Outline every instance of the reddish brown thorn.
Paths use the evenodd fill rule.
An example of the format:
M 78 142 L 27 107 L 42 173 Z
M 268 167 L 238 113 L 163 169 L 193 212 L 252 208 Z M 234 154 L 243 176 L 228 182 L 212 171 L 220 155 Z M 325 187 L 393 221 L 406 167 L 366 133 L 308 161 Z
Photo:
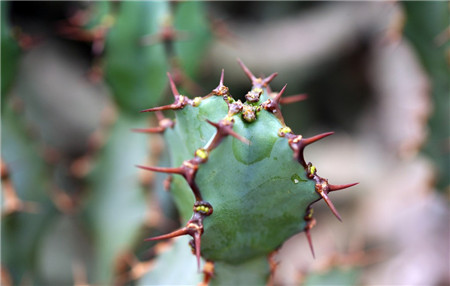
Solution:
M 307 227 L 305 230 L 305 234 L 311 251 L 313 258 L 315 258 L 315 254 L 313 245 L 310 232 L 311 227 Z
M 245 65 L 239 58 L 237 60 L 239 64 L 244 71 L 244 72 L 251 81 L 253 82 L 257 79 L 253 74 Z
M 319 193 L 326 203 L 332 212 L 336 217 L 338 220 L 342 222 L 342 219 L 337 210 L 330 199 L 326 193 L 322 191 L 323 192 L 319 192 Z
M 219 136 L 223 136 L 230 135 L 234 137 L 239 140 L 245 144 L 249 145 L 250 143 L 250 141 L 232 130 L 232 124 L 229 124 L 227 125 L 220 122 L 218 123 L 213 122 L 207 119 L 206 120 L 207 122 L 212 125 L 217 129 Z
M 223 86 L 224 76 L 224 69 L 222 69 L 220 79 L 219 86 Z
M 184 175 L 185 174 L 184 170 L 180 167 L 174 168 L 156 167 L 152 166 L 147 166 L 135 165 L 139 168 L 146 170 L 157 172 L 169 173 L 178 174 Z
M 166 110 L 171 110 L 180 108 L 179 105 L 175 104 L 171 104 L 169 105 L 161 106 L 147 109 L 139 111 L 142 113 L 143 112 L 150 112 Z
M 244 137 L 240 135 L 234 131 L 230 129 L 228 132 L 228 134 L 232 136 L 237 139 L 243 143 L 247 145 L 250 145 L 250 141 Z
M 224 96 L 228 94 L 229 92 L 228 87 L 224 86 L 223 82 L 224 80 L 224 69 L 222 69 L 219 85 L 214 89 L 213 88 L 212 94 L 214 94 L 220 96 Z
M 263 79 L 261 84 L 264 86 L 266 86 L 279 74 L 275 72 L 276 73 L 273 73 L 267 77 Z
M 164 132 L 165 128 L 160 126 L 159 127 L 149 128 L 138 128 L 132 129 L 133 132 L 146 133 L 159 133 Z
M 219 127 L 221 126 L 217 123 L 213 122 L 208 119 L 206 119 L 207 123 L 208 123 L 213 126 L 217 129 L 221 128 Z
M 175 83 L 170 73 L 168 72 L 167 71 L 167 76 L 168 76 L 171 88 L 171 90 L 175 98 L 175 100 L 177 100 L 180 94 L 176 87 Z
M 281 91 L 272 99 L 278 104 L 280 103 L 281 97 L 283 94 L 286 88 L 287 84 L 285 84 Z
M 335 133 L 333 132 L 327 132 L 308 138 L 303 138 L 301 141 L 303 146 L 306 146 L 311 144 L 324 138 L 333 134 Z
M 283 98 L 280 99 L 279 103 L 283 105 L 284 104 L 289 104 L 305 100 L 307 97 L 307 95 L 305 94 L 298 94 L 300 95 L 295 95 Z
M 356 183 L 341 185 L 334 185 L 328 184 L 328 190 L 329 192 L 334 191 L 345 189 L 356 185 L 359 184 L 358 182 Z
M 237 60 L 239 64 L 244 71 L 248 78 L 252 81 L 252 85 L 255 86 L 261 87 L 264 86 L 264 87 L 268 85 L 278 74 L 279 73 L 273 73 L 264 79 L 258 78 L 248 69 L 242 61 L 238 58 Z
M 190 229 L 186 227 L 184 227 L 184 228 L 176 230 L 170 233 L 158 236 L 145 239 L 144 241 L 151 241 L 167 239 L 173 238 L 184 235 L 188 235 L 190 231 Z
M 296 158 L 300 164 L 307 168 L 307 165 L 304 158 L 303 153 L 304 148 L 309 145 L 321 139 L 331 135 L 335 133 L 333 132 L 327 132 L 308 138 L 303 138 L 300 136 L 294 135 L 293 134 L 289 140 L 289 143 L 291 148 L 294 152 L 294 158 Z

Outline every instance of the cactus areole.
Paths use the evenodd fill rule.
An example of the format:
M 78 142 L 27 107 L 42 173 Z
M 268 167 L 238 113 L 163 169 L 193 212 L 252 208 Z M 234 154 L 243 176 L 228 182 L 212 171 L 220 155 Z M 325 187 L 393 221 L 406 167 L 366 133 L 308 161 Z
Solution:
M 250 78 L 252 85 L 244 103 L 233 98 L 228 87 L 224 85 L 224 75 L 223 70 L 218 86 L 205 96 L 192 99 L 180 94 L 169 74 L 170 84 L 175 100 L 173 104 L 147 109 L 142 112 L 157 112 L 160 126 L 140 131 L 163 133 L 170 150 L 173 168 L 138 166 L 147 170 L 173 174 L 170 189 L 185 224 L 182 228 L 171 233 L 147 239 L 158 240 L 184 235 L 192 236 L 191 246 L 200 267 L 200 256 L 209 261 L 236 265 L 261 257 L 266 257 L 281 246 L 288 238 L 304 230 L 312 250 L 310 231 L 315 222 L 312 216 L 312 204 L 323 198 L 335 216 L 340 219 L 339 215 L 328 196 L 329 192 L 349 187 L 353 185 L 332 185 L 317 174 L 316 168 L 305 160 L 304 149 L 310 144 L 332 134 L 331 132 L 307 138 L 294 134 L 284 121 L 279 104 L 301 100 L 302 96 L 281 98 L 286 86 L 278 93 L 272 93 L 268 85 L 277 74 L 273 74 L 265 78 L 258 78 L 239 60 L 246 75 Z M 175 110 L 175 120 L 163 117 L 161 110 Z

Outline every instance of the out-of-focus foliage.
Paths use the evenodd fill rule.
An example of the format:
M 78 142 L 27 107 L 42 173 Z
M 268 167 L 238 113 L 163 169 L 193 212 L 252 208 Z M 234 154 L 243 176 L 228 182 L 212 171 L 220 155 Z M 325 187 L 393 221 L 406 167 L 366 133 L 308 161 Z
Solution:
M 212 39 L 211 37 L 210 24 L 207 19 L 206 8 L 204 4 L 198 1 L 189 1 L 177 3 L 173 19 L 176 30 L 181 33 L 181 39 L 175 42 L 175 52 L 180 61 L 180 65 L 182 69 L 188 76 L 193 77 L 198 73 L 201 64 L 204 57 L 205 48 Z
M 121 108 L 131 114 L 138 115 L 138 112 L 148 106 L 154 106 L 160 99 L 167 82 L 167 77 L 165 73 L 169 67 L 162 43 L 156 42 L 151 45 L 143 45 L 142 38 L 147 35 L 155 35 L 159 32 L 163 22 L 168 20 L 169 14 L 169 4 L 163 1 L 153 2 L 139 2 L 127 1 L 122 3 L 113 26 L 108 34 L 106 47 L 105 68 L 106 79 L 111 87 L 113 95 Z
M 429 120 L 430 134 L 424 149 L 426 153 L 430 155 L 436 163 L 437 181 L 437 187 L 442 190 L 450 189 L 450 149 L 449 145 L 450 135 L 450 82 L 449 78 L 450 74 L 449 70 L 450 60 L 449 52 L 450 46 L 449 27 L 450 23 L 449 18 L 450 9 L 447 2 L 441 1 L 413 2 L 404 2 L 406 17 L 405 35 L 411 40 L 420 56 L 422 63 L 427 70 L 430 77 L 431 91 L 433 98 L 433 107 L 434 111 Z
M 87 92 L 97 91 L 101 98 L 105 88 L 87 84 L 87 72 L 84 79 L 77 79 L 79 66 L 72 61 L 73 51 L 62 51 L 60 43 L 55 46 L 54 31 L 50 31 L 50 49 L 32 49 L 23 66 L 28 68 L 20 72 L 21 79 L 11 100 L 5 101 L 7 89 L 16 73 L 19 48 L 12 38 L 7 21 L 9 14 L 6 1 L 2 3 L 2 105 L 5 110 L 2 114 L 2 159 L 9 171 L 13 189 L 4 192 L 2 209 L 5 217 L 2 222 L 2 266 L 14 285 L 27 279 L 38 284 L 58 283 L 65 284 L 86 280 L 101 283 L 123 283 L 128 279 L 123 266 L 128 256 L 133 255 L 137 243 L 141 249 L 142 231 L 149 231 L 145 226 L 150 211 L 148 194 L 135 166 L 147 162 L 152 155 L 156 163 L 158 152 L 149 148 L 159 146 L 147 136 L 132 132 L 133 128 L 145 127 L 148 123 L 147 117 L 139 116 L 140 110 L 156 105 L 162 98 L 167 87 L 167 72 L 187 65 L 189 78 L 195 78 L 199 67 L 199 59 L 207 47 L 210 32 L 205 20 L 202 3 L 181 3 L 175 15 L 169 2 L 132 2 L 112 3 L 104 1 L 66 7 L 81 9 L 67 22 L 54 22 L 50 25 L 70 40 L 92 41 L 92 49 L 100 59 L 112 96 L 117 104 L 112 107 L 115 111 L 106 120 L 95 122 L 91 107 L 96 104 L 99 113 L 108 113 L 103 100 L 89 99 L 73 90 L 67 91 L 76 98 L 57 97 L 58 93 L 78 82 L 79 90 Z M 172 55 L 167 53 L 167 43 L 158 38 L 165 28 L 176 29 L 173 22 L 181 22 L 176 26 L 189 35 Z M 16 194 L 24 208 L 10 209 Z M 142 40 L 147 36 L 155 36 L 157 40 L 147 45 Z M 52 50 L 54 57 L 38 56 L 33 50 L 43 53 Z M 53 5 L 36 4 L 39 9 L 52 11 Z M 167 215 L 173 216 L 173 209 L 167 200 Z M 97 124 L 92 135 L 86 137 L 86 131 L 91 132 L 92 124 Z M 36 63 L 43 65 L 44 71 L 40 73 Z M 47 84 L 49 79 L 62 80 L 55 83 Z M 179 63 L 174 60 L 175 56 L 180 58 Z M 88 101 L 92 105 L 83 108 Z M 75 114 L 81 115 L 73 121 Z
M 98 159 L 92 172 L 88 178 L 90 196 L 86 199 L 85 214 L 86 223 L 89 227 L 93 238 L 93 247 L 96 261 L 95 266 L 95 281 L 111 281 L 111 271 L 114 267 L 115 259 L 125 251 L 130 251 L 139 236 L 139 231 L 143 225 L 147 201 L 139 182 L 139 178 L 134 165 L 143 163 L 148 154 L 148 142 L 144 136 L 129 131 L 133 128 L 143 124 L 143 119 L 137 120 L 126 116 L 122 114 L 115 123 L 108 136 L 106 144 L 98 155 Z
M 147 273 L 138 281 L 138 285 L 161 285 L 165 284 L 170 285 L 182 284 L 191 285 L 196 285 L 202 281 L 202 275 L 197 272 L 195 260 L 190 249 L 186 247 L 189 241 L 188 237 L 180 237 L 174 241 L 173 245 L 166 245 L 165 249 L 161 250 L 158 260 L 152 269 L 152 270 Z M 182 283 L 180 280 L 180 273 L 182 273 Z M 190 261 L 192 263 L 186 263 Z M 170 267 L 166 266 L 170 265 Z
M 50 170 L 39 153 L 38 147 L 29 136 L 24 118 L 6 107 L 2 115 L 1 125 L 2 133 L 2 143 L 1 147 L 2 159 L 6 165 L 12 185 L 2 182 L 2 222 L 1 227 L 2 237 L 1 241 L 2 249 L 1 255 L 3 264 L 11 274 L 13 281 L 18 281 L 26 275 L 38 283 L 42 278 L 37 269 L 40 251 L 39 246 L 43 236 L 56 213 L 56 211 L 49 198 L 49 193 L 51 177 Z M 18 204 L 10 206 L 14 202 Z M 15 201 L 16 197 L 20 202 Z
M 180 68 L 189 77 L 195 76 L 201 62 L 205 48 L 210 39 L 209 27 L 204 14 L 203 3 L 195 2 L 187 2 L 172 4 L 164 1 L 132 2 L 122 2 L 116 18 L 116 22 L 107 35 L 106 63 L 105 70 L 107 80 L 112 89 L 112 93 L 120 106 L 131 114 L 138 115 L 139 111 L 147 107 L 155 106 L 159 101 L 167 85 L 167 71 Z M 173 15 L 170 10 L 176 10 Z
M 17 71 L 17 66 L 20 53 L 19 47 L 17 43 L 13 38 L 9 23 L 8 6 L 8 2 L 2 1 L 1 4 L 1 66 L 1 99 L 4 104 L 8 90 L 10 87 Z
M 164 250 L 142 239 L 178 228 L 179 215 L 164 189 L 165 175 L 144 177 L 133 165 L 146 164 L 171 167 L 167 153 L 161 158 L 161 142 L 157 135 L 135 134 L 130 129 L 157 125 L 153 116 L 138 111 L 171 101 L 166 73 L 172 73 L 179 90 L 191 96 L 202 96 L 216 86 L 221 68 L 225 68 L 225 78 L 236 98 L 247 93 L 248 81 L 234 61 L 239 57 L 256 71 L 280 73 L 271 86 L 275 92 L 288 81 L 287 94 L 308 92 L 308 101 L 283 107 L 286 122 L 296 122 L 291 128 L 306 136 L 334 129 L 336 134 L 308 151 L 326 177 L 341 178 L 339 182 L 360 181 L 360 190 L 336 197 L 336 205 L 344 219 L 342 224 L 327 220 L 329 212 L 318 205 L 315 210 L 320 222 L 311 232 L 316 252 L 316 260 L 312 259 L 304 234 L 297 235 L 284 244 L 276 258 L 280 261 L 274 280 L 277 285 L 341 283 L 346 285 L 373 284 L 448 284 L 448 202 L 430 183 L 436 171 L 439 175 L 438 189 L 445 189 L 449 183 L 448 140 L 449 136 L 448 25 L 448 2 L 360 2 L 209 2 L 195 1 L 3 2 L 1 6 L 1 117 L 2 198 L 1 249 L 2 283 L 43 285 L 94 284 L 195 284 L 203 279 L 185 239 L 177 239 Z M 350 245 L 366 250 L 375 247 L 382 254 L 374 264 L 335 265 L 318 270 L 319 262 Z M 406 159 L 397 157 L 400 142 L 418 141 L 409 132 L 424 134 L 428 112 L 416 117 L 415 110 L 427 110 L 427 105 L 433 105 L 424 155 L 413 153 Z M 77 39 L 91 39 L 95 44 L 76 41 L 77 36 L 57 33 L 61 22 L 72 25 L 78 16 L 82 25 L 70 30 L 74 34 L 80 27 L 85 33 Z M 42 41 L 21 52 L 15 37 L 24 33 L 36 36 Z M 102 70 L 103 79 L 94 83 L 88 81 L 89 63 Z M 234 273 L 232 269 L 216 281 L 231 282 Z M 393 31 L 400 41 L 384 41 L 384 35 Z M 406 18 L 405 31 L 398 23 L 396 12 Z M 264 266 L 242 265 L 257 274 Z M 429 80 L 432 98 L 427 90 L 416 91 Z M 102 116 L 112 107 L 116 116 Z M 78 9 L 91 12 L 77 14 Z
M 358 285 L 357 280 L 360 273 L 357 268 L 353 268 L 343 269 L 334 268 L 324 273 L 316 273 L 309 275 L 303 285 L 307 286 L 318 285 Z

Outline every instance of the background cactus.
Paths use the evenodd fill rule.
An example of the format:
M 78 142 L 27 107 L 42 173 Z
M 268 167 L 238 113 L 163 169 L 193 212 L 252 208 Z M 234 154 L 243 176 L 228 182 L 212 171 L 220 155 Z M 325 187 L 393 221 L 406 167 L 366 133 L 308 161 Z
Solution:
M 287 82 L 286 94 L 308 93 L 308 101 L 283 106 L 283 118 L 294 134 L 302 134 L 304 140 L 334 129 L 335 134 L 305 148 L 305 163 L 314 162 L 319 174 L 334 183 L 360 181 L 357 189 L 330 195 L 344 222 L 338 224 L 324 201 L 314 204 L 314 215 L 318 223 L 310 232 L 314 242 L 315 260 L 304 234 L 294 235 L 267 262 L 266 253 L 233 267 L 208 248 L 220 233 L 212 231 L 214 218 L 225 216 L 214 192 L 203 194 L 209 176 L 219 160 L 230 163 L 232 158 L 219 158 L 224 148 L 248 150 L 256 146 L 263 150 L 265 139 L 246 137 L 261 127 L 259 122 L 271 122 L 271 127 L 284 126 L 283 121 L 262 109 L 253 123 L 246 123 L 236 114 L 233 129 L 243 141 L 227 135 L 209 154 L 208 161 L 199 165 L 195 180 L 204 199 L 209 201 L 215 212 L 203 220 L 202 255 L 215 261 L 216 275 L 209 283 L 221 284 L 246 279 L 283 285 L 340 283 L 348 285 L 371 284 L 448 284 L 448 238 L 448 205 L 445 193 L 448 188 L 448 151 L 445 147 L 448 128 L 445 112 L 448 87 L 445 51 L 448 47 L 448 7 L 445 2 L 421 3 L 369 3 L 247 2 L 235 5 L 231 2 L 2 2 L 2 236 L 1 265 L 2 285 L 26 283 L 33 284 L 189 284 L 206 283 L 209 276 L 197 272 L 197 262 L 188 245 L 190 238 L 145 242 L 146 238 L 157 237 L 183 228 L 192 215 L 195 198 L 184 177 L 173 173 L 170 193 L 164 190 L 170 183 L 167 174 L 138 169 L 135 165 L 177 169 L 186 160 L 195 159 L 195 150 L 205 146 L 218 129 L 205 120 L 218 124 L 226 117 L 227 106 L 219 95 L 199 100 L 217 86 L 221 70 L 225 68 L 224 81 L 235 101 L 245 102 L 250 83 L 235 60 L 240 57 L 255 73 L 255 79 L 276 71 L 281 75 L 270 83 L 273 90 L 280 91 Z M 177 92 L 189 96 L 189 104 L 180 110 L 151 114 L 138 113 L 141 109 L 172 104 L 174 99 L 166 72 L 172 76 Z M 288 138 L 272 134 L 286 165 L 306 173 L 304 164 L 295 162 Z M 169 118 L 183 117 L 200 128 L 191 139 L 177 119 L 172 127 Z M 298 223 L 294 234 L 305 227 L 305 209 L 299 207 L 291 213 Z M 316 199 L 320 197 L 300 173 L 292 178 Z M 269 220 L 286 210 L 278 205 L 260 216 Z M 139 134 L 131 131 L 164 131 L 165 145 L 158 134 Z M 223 112 L 211 114 L 203 109 L 213 103 Z M 202 258 L 202 271 L 212 273 L 211 264 Z M 251 103 L 244 112 L 250 121 L 253 115 Z M 170 138 L 187 136 L 188 140 L 175 142 Z M 199 109 L 206 114 L 191 118 Z M 282 227 L 280 233 L 288 237 L 288 230 Z M 288 103 L 287 97 L 283 96 L 280 103 Z M 179 150 L 174 143 L 188 147 Z M 427 152 L 420 152 L 425 143 Z

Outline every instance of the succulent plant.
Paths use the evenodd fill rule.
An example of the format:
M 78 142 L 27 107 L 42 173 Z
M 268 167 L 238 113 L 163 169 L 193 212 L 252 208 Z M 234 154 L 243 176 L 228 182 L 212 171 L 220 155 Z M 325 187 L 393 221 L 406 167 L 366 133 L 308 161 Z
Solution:
M 204 281 L 220 284 L 234 277 L 242 283 L 262 283 L 268 279 L 271 269 L 270 256 L 290 237 L 304 230 L 314 256 L 310 232 L 315 223 L 312 204 L 323 199 L 336 217 L 341 220 L 340 216 L 329 197 L 330 192 L 350 187 L 356 184 L 340 185 L 329 184 L 327 179 L 320 177 L 315 166 L 307 161 L 304 155 L 305 147 L 334 133 L 324 133 L 308 138 L 293 133 L 284 121 L 280 105 L 300 100 L 303 96 L 282 97 L 286 86 L 278 93 L 272 93 L 269 84 L 275 77 L 276 73 L 264 78 L 256 77 L 239 59 L 239 63 L 252 84 L 251 90 L 245 95 L 245 102 L 233 98 L 228 87 L 224 85 L 224 70 L 221 75 L 219 85 L 204 97 L 189 98 L 179 92 L 170 74 L 168 74 L 174 99 L 172 104 L 143 110 L 143 112 L 156 112 L 159 119 L 159 127 L 138 130 L 142 132 L 163 133 L 169 149 L 173 167 L 137 166 L 146 170 L 170 174 L 170 190 L 185 226 L 168 234 L 147 238 L 148 241 L 161 240 L 186 235 L 191 236 L 190 246 L 197 259 L 197 266 L 200 270 L 201 257 L 206 260 Z M 163 110 L 173 110 L 175 115 L 174 121 L 163 116 Z M 262 270 L 256 275 L 249 270 L 251 266 Z

